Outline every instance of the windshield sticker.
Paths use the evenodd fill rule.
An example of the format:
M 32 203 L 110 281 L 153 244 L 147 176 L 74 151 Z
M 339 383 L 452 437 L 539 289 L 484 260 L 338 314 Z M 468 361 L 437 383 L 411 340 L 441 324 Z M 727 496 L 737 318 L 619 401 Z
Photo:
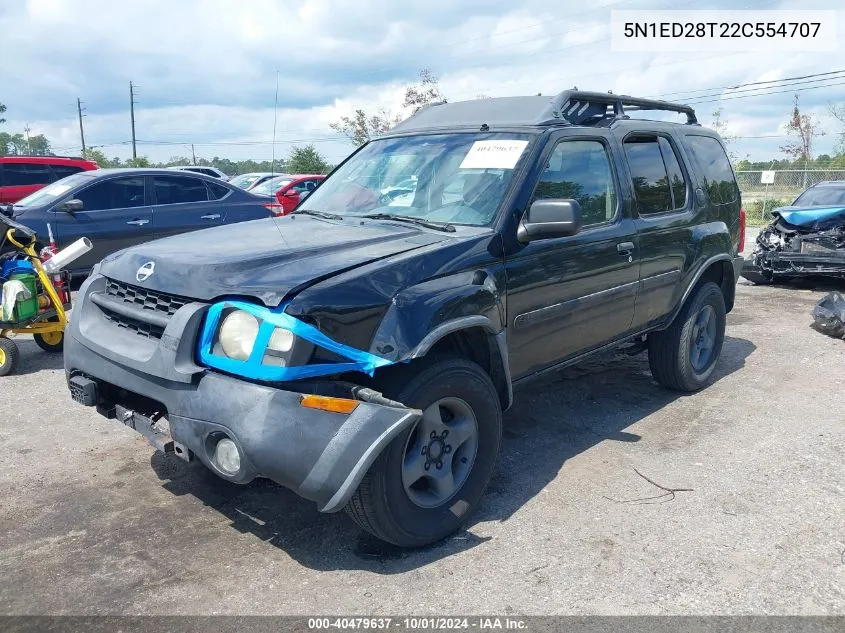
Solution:
M 61 195 L 65 193 L 71 189 L 71 185 L 61 184 L 57 184 L 50 188 L 49 193 L 52 195 L 57 196 Z
M 528 140 L 485 140 L 474 142 L 472 146 L 460 165 L 460 169 L 513 169 L 528 144 Z

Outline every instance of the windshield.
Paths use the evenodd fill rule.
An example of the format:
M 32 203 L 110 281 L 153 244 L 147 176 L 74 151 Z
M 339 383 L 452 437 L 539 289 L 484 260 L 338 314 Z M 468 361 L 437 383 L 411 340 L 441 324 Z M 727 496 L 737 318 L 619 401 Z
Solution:
M 458 133 L 382 139 L 371 142 L 340 167 L 302 203 L 308 210 L 354 216 L 381 214 L 408 216 L 434 222 L 482 226 L 491 224 L 531 136 L 527 134 L 503 133 Z
M 244 174 L 233 178 L 228 182 L 235 186 L 245 189 L 249 188 L 251 185 L 264 176 L 261 174 Z
M 799 196 L 794 202 L 794 206 L 845 206 L 845 184 L 841 187 L 817 187 L 806 191 Z
M 42 206 L 50 204 L 70 190 L 80 184 L 90 181 L 94 175 L 79 173 L 64 178 L 44 187 L 13 204 L 17 208 L 29 208 Z
M 255 194 L 272 196 L 281 188 L 291 183 L 293 180 L 281 177 L 276 177 L 267 180 L 264 182 L 250 189 L 250 192 Z

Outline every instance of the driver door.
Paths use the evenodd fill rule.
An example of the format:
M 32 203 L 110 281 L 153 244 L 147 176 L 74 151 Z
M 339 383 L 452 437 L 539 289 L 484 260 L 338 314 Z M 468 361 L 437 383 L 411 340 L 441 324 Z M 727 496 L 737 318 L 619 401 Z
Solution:
M 613 139 L 599 130 L 586 130 L 581 136 L 570 131 L 549 141 L 529 204 L 538 199 L 575 199 L 581 206 L 582 229 L 573 236 L 543 239 L 524 244 L 506 257 L 508 284 L 507 310 L 510 329 L 508 340 L 511 369 L 515 378 L 530 374 L 600 346 L 623 334 L 631 327 L 638 287 L 639 259 L 636 249 L 637 238 L 635 225 L 621 201 L 618 170 L 612 155 Z
M 60 210 L 54 210 L 53 229 L 57 244 L 60 249 L 84 236 L 92 241 L 93 249 L 73 262 L 71 270 L 77 272 L 87 271 L 108 254 L 153 238 L 152 209 L 148 202 L 148 195 L 145 175 L 133 176 L 122 176 L 100 180 L 73 195 L 83 203 L 82 210 L 71 213 Z

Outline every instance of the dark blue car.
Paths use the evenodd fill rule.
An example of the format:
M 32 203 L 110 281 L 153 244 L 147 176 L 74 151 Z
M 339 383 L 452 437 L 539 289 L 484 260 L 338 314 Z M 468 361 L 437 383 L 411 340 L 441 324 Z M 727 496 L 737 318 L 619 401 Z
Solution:
M 72 264 L 71 274 L 75 277 L 85 277 L 96 263 L 108 254 L 136 244 L 167 236 L 210 227 L 269 217 L 271 213 L 265 205 L 270 201 L 266 198 L 252 194 L 214 178 L 198 174 L 184 174 L 165 169 L 102 169 L 69 176 L 43 188 L 12 206 L 12 215 L 19 222 L 35 230 L 43 242 L 47 242 L 49 222 L 59 249 L 84 236 L 93 241 L 93 249 Z

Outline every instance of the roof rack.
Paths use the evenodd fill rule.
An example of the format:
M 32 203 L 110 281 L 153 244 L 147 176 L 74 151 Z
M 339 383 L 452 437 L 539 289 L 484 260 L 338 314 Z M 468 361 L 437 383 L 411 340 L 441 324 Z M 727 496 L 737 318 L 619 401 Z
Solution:
M 692 125 L 698 124 L 694 109 L 690 106 L 659 100 L 654 100 L 610 93 L 604 93 L 573 90 L 562 91 L 552 101 L 552 116 L 557 119 L 562 119 L 573 125 L 586 125 L 608 119 L 622 119 L 629 118 L 625 111 L 627 106 L 628 111 L 666 111 L 686 114 L 687 119 L 686 123 Z

